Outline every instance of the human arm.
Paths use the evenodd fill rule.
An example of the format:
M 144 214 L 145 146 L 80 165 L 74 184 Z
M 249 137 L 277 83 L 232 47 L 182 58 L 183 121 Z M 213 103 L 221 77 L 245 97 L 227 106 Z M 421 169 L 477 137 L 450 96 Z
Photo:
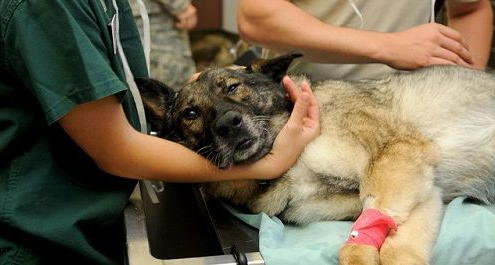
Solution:
M 185 9 L 175 15 L 177 21 L 175 24 L 176 28 L 180 29 L 189 30 L 193 29 L 196 26 L 197 22 L 197 13 L 196 6 L 195 8 L 192 4 L 188 4 Z
M 143 134 L 133 129 L 126 120 L 122 107 L 115 96 L 111 96 L 92 102 L 80 105 L 59 120 L 61 126 L 76 143 L 91 157 L 102 170 L 114 175 L 126 177 L 161 180 L 175 182 L 198 182 L 233 179 L 266 179 L 278 177 L 290 168 L 303 150 L 306 144 L 319 134 L 319 127 L 318 106 L 308 86 L 302 85 L 303 93 L 300 97 L 294 84 L 289 84 L 285 81 L 286 87 L 293 100 L 297 98 L 293 112 L 288 122 L 275 141 L 272 152 L 264 158 L 254 164 L 237 166 L 224 170 L 220 170 L 201 156 L 177 143 Z
M 173 15 L 176 21 L 175 25 L 177 29 L 191 30 L 196 26 L 197 22 L 197 10 L 195 6 L 191 4 L 191 0 L 158 0 L 158 2 L 161 6 L 167 12 Z
M 382 33 L 328 25 L 313 17 L 286 0 L 239 0 L 238 19 L 239 33 L 244 40 L 278 52 L 299 51 L 304 53 L 307 60 L 322 63 L 383 63 L 398 69 L 413 69 L 432 64 L 459 64 L 468 65 L 471 61 L 471 56 L 460 33 L 443 25 L 435 24 L 425 24 L 405 31 L 394 33 Z
M 473 61 L 472 66 L 476 68 L 483 69 L 485 68 L 489 58 L 493 31 L 493 12 L 491 4 L 489 0 L 483 0 L 472 2 L 465 2 L 453 0 L 447 0 L 445 4 L 446 6 L 448 22 L 448 26 L 460 32 L 469 45 L 469 49 L 473 57 Z

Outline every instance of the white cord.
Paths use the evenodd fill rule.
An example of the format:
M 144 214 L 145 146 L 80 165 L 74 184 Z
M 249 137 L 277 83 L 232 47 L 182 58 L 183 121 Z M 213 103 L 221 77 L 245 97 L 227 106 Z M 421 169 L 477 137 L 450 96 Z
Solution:
M 147 135 L 147 126 L 144 107 L 141 96 L 138 89 L 136 84 L 131 70 L 127 60 L 120 40 L 119 27 L 119 18 L 118 8 L 116 0 L 111 0 L 115 10 L 114 22 L 113 20 L 112 25 L 112 29 L 114 37 L 114 41 L 117 45 L 117 49 L 122 62 L 125 74 L 126 82 L 127 83 L 134 101 L 138 115 L 139 120 L 141 127 L 141 132 Z M 151 201 L 155 204 L 159 203 L 159 200 L 153 188 L 153 184 L 148 180 L 144 180 L 144 185 L 150 197 Z M 145 19 L 143 17 L 143 24 Z M 147 18 L 147 11 L 146 16 Z
M 359 9 L 352 0 L 348 0 L 348 2 L 353 10 L 359 18 L 360 20 L 360 29 L 363 29 L 364 27 L 364 19 L 362 15 L 362 14 Z
M 431 0 L 431 12 L 430 23 L 434 23 L 435 21 L 435 0 Z
M 151 71 L 150 66 L 151 41 L 150 36 L 150 25 L 148 13 L 145 5 L 143 1 L 141 0 L 136 0 L 139 6 L 140 14 L 142 20 L 143 26 L 143 45 L 148 71 Z
M 358 17 L 359 17 L 360 21 L 360 29 L 363 29 L 364 27 L 364 19 L 359 9 L 356 5 L 352 0 L 348 0 L 348 2 L 351 7 Z M 434 23 L 435 21 L 435 0 L 431 0 L 431 8 L 430 23 Z
M 145 114 L 144 107 L 139 91 L 136 84 L 131 70 L 127 60 L 120 40 L 119 23 L 119 10 L 117 5 L 116 0 L 111 0 L 115 10 L 115 23 L 113 26 L 115 27 L 114 31 L 115 39 L 117 45 L 117 49 L 122 62 L 126 78 L 126 82 L 128 85 L 135 102 L 136 106 L 141 127 L 141 132 L 147 134 L 147 126 Z

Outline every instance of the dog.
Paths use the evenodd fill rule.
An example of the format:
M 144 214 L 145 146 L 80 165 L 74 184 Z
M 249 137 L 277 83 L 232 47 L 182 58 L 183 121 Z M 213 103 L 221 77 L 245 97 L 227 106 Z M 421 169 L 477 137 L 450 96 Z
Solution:
M 214 197 L 221 198 L 255 213 L 264 212 L 288 223 L 305 224 L 321 220 L 354 220 L 367 209 L 376 209 L 392 219 L 398 227 L 397 232 L 391 229 L 381 248 L 346 242 L 339 251 L 339 264 L 429 264 L 431 253 L 441 222 L 443 203 L 461 195 L 483 203 L 493 203 L 495 199 L 495 76 L 489 73 L 457 66 L 434 66 L 410 72 L 400 72 L 379 80 L 348 81 L 328 80 L 311 85 L 320 107 L 321 134 L 307 146 L 295 165 L 280 178 L 268 181 L 244 180 L 206 183 L 203 188 Z M 289 66 L 301 54 L 287 54 L 268 60 L 258 60 L 243 69 L 215 68 L 206 70 L 177 93 L 154 80 L 137 80 L 150 122 L 160 136 L 180 143 L 211 160 L 218 168 L 226 168 L 234 164 L 252 163 L 268 153 L 276 136 L 288 119 L 293 105 L 287 98 L 281 81 Z M 296 83 L 307 79 L 303 76 L 292 76 Z
M 189 36 L 191 44 L 191 52 L 196 65 L 197 71 L 202 71 L 207 68 L 227 66 L 234 64 L 237 58 L 240 57 L 249 50 L 249 45 L 246 43 L 240 40 L 239 35 L 222 30 L 194 30 L 189 32 Z

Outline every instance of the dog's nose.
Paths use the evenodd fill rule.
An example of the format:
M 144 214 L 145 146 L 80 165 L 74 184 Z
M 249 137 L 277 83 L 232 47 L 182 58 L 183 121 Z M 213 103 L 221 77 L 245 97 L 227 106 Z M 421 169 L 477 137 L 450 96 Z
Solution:
M 224 137 L 228 138 L 237 136 L 242 126 L 242 116 L 239 112 L 235 111 L 228 111 L 224 114 L 216 121 L 215 126 L 215 131 L 222 137 Z

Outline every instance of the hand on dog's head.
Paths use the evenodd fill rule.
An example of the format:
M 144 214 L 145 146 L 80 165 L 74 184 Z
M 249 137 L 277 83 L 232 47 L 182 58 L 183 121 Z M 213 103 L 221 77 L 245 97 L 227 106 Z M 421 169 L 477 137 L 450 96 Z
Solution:
M 148 78 L 134 78 L 141 95 L 145 109 L 147 118 L 154 129 L 158 131 L 159 135 L 166 129 L 172 125 L 168 119 L 170 119 L 167 109 L 173 107 L 175 99 L 178 96 L 176 91 L 160 81 Z M 271 78 L 276 82 L 281 82 L 283 76 L 287 74 L 288 69 L 293 60 L 303 56 L 301 53 L 290 53 L 270 59 L 255 59 L 250 65 L 245 68 L 246 72 L 257 73 L 261 73 Z M 198 77 L 197 75 L 192 82 L 196 81 Z M 199 76 L 201 73 L 197 73 Z
M 147 120 L 151 123 L 152 129 L 157 131 L 158 136 L 177 142 L 195 151 L 203 150 L 211 150 L 210 156 L 216 158 L 216 165 L 222 168 L 230 166 L 234 163 L 249 163 L 260 158 L 270 151 L 273 141 L 289 115 L 293 105 L 291 101 L 286 98 L 286 92 L 281 83 L 293 59 L 303 56 L 299 54 L 293 53 L 266 60 L 258 59 L 245 68 L 232 69 L 228 67 L 207 69 L 200 74 L 197 79 L 189 83 L 178 92 L 155 80 L 149 79 L 136 79 L 143 101 L 146 110 Z

